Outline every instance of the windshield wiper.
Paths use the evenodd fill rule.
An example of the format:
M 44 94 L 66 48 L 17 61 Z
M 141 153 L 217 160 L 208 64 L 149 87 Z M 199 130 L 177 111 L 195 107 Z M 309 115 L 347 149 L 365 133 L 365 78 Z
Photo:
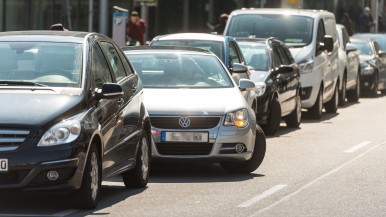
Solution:
M 35 82 L 23 81 L 6 81 L 0 80 L 0 86 L 34 86 L 45 87 L 49 87 L 46 85 Z

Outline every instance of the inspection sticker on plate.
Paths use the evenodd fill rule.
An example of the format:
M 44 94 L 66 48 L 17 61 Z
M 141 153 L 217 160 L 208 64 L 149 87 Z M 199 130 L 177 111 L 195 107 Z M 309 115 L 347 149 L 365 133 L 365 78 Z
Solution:
M 163 131 L 162 133 L 161 131 L 161 138 L 162 142 L 208 142 L 208 132 L 167 132 Z
M 8 171 L 8 159 L 0 159 L 0 172 L 4 172 Z

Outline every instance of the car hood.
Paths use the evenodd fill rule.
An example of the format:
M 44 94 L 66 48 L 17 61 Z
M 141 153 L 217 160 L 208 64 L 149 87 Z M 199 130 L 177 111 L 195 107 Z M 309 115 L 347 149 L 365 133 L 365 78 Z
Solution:
M 241 108 L 247 108 L 247 103 L 241 93 L 237 88 L 218 88 L 196 89 L 162 89 L 144 88 L 145 97 L 144 101 L 147 109 L 150 115 L 223 115 Z
M 83 98 L 79 95 L 70 95 L 40 93 L 27 93 L 26 91 L 10 92 L 6 92 L 0 91 L 0 100 L 1 104 L 0 109 L 0 124 L 13 125 L 18 125 L 43 126 L 60 116 L 65 117 L 64 113 L 73 114 L 69 111 L 72 109 L 80 108 L 80 103 Z
M 289 49 L 296 63 L 298 63 L 298 64 L 306 59 L 309 53 L 309 46 L 306 46 L 302 47 L 290 47 L 290 49 Z
M 249 70 L 251 71 L 250 80 L 254 82 L 254 83 L 265 82 L 270 74 L 269 71 L 263 71 Z

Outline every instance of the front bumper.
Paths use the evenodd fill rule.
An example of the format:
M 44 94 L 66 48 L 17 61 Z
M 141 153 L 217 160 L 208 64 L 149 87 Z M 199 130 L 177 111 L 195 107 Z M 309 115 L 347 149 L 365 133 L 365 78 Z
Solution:
M 241 129 L 231 126 L 228 127 L 222 126 L 223 121 L 221 118 L 219 125 L 214 128 L 208 129 L 183 130 L 169 129 L 163 129 L 152 127 L 153 136 L 152 145 L 152 160 L 159 161 L 174 161 L 178 160 L 185 161 L 214 162 L 221 162 L 225 161 L 234 162 L 241 162 L 249 160 L 252 156 L 255 144 L 256 128 L 256 123 L 253 119 L 246 128 Z M 201 132 L 209 132 L 209 139 L 208 143 L 166 143 L 161 141 L 159 133 L 163 131 L 194 132 L 194 131 Z M 208 151 L 197 154 L 175 154 L 176 149 L 183 149 L 188 148 L 193 150 L 192 153 L 197 149 L 201 150 L 205 149 Z M 235 145 L 240 143 L 245 145 L 245 150 L 241 153 L 237 153 L 235 150 Z M 163 148 L 161 152 L 161 145 L 168 145 L 168 149 Z M 165 151 L 173 149 L 174 151 Z M 207 146 L 204 148 L 201 146 Z
M 376 84 L 375 85 L 376 77 L 375 70 L 372 72 L 374 73 L 368 74 L 361 73 L 361 90 L 372 90 Z
M 82 177 L 85 159 L 85 151 L 81 150 L 75 145 L 65 144 L 67 145 L 61 145 L 49 147 L 31 147 L 12 152 L 0 152 L 0 159 L 8 159 L 8 172 L 0 172 L 0 189 L 19 189 L 32 190 L 36 189 L 43 190 L 50 190 L 79 189 L 81 184 Z M 48 178 L 48 173 L 55 170 L 59 177 L 53 180 Z

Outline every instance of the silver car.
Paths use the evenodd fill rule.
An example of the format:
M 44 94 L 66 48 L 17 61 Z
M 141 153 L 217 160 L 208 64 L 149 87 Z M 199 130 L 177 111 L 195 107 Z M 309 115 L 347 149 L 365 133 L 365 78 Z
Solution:
M 225 66 L 215 54 L 199 48 L 186 48 L 165 46 L 155 47 L 150 46 L 146 47 L 132 47 L 124 48 L 125 53 L 144 83 L 145 104 L 149 113 L 152 127 L 152 153 L 155 160 L 194 160 L 212 162 L 218 162 L 227 170 L 231 172 L 249 173 L 257 169 L 265 157 L 266 142 L 264 133 L 256 123 L 256 118 L 253 111 L 246 101 L 241 92 L 255 87 L 254 83 L 247 79 L 241 79 L 237 85 Z M 233 64 L 233 73 L 246 73 L 247 67 L 240 64 Z

